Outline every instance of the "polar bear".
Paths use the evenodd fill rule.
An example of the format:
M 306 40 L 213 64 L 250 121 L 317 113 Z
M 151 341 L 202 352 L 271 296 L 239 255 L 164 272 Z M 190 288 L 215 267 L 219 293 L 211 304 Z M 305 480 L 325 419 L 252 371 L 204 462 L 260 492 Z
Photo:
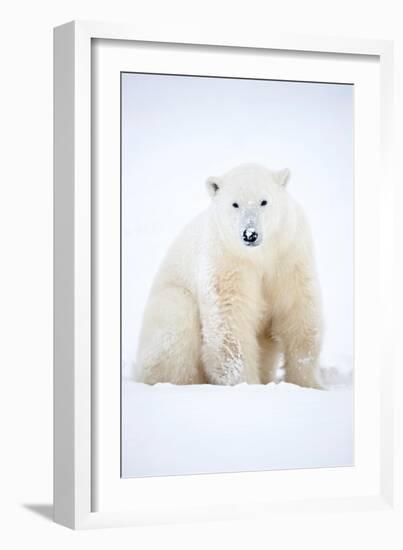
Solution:
M 169 250 L 154 280 L 145 310 L 140 334 L 137 361 L 139 380 L 145 383 L 199 384 L 204 383 L 226 385 L 247 384 L 267 384 L 275 379 L 279 353 L 284 354 L 284 380 L 301 386 L 320 388 L 318 361 L 323 329 L 319 284 L 316 273 L 310 230 L 302 207 L 286 192 L 289 170 L 274 171 L 256 164 L 243 164 L 220 176 L 207 178 L 207 189 L 211 199 L 210 206 L 183 229 Z

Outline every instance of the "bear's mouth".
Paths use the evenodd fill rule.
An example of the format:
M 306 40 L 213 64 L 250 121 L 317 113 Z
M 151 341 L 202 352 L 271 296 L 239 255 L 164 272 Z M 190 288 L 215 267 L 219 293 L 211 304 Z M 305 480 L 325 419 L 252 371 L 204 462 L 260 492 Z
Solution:
M 256 247 L 260 246 L 261 242 L 261 240 L 259 240 L 255 242 L 247 242 L 243 241 L 243 244 L 248 247 Z

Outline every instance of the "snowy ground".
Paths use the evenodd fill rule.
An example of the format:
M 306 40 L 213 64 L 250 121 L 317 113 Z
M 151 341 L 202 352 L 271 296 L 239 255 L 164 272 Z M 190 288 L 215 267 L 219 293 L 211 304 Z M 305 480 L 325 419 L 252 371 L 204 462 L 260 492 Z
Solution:
M 249 386 L 244 384 L 232 387 L 204 385 L 178 386 L 169 384 L 145 385 L 123 377 L 122 398 L 122 477 L 173 475 L 203 473 L 344 466 L 353 465 L 353 393 L 351 388 L 324 391 L 301 388 L 287 383 Z

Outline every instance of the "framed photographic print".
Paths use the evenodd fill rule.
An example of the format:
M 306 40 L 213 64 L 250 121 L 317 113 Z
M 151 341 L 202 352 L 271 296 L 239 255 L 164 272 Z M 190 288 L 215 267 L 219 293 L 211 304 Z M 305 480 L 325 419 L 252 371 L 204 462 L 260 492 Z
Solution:
M 392 47 L 390 42 L 273 35 L 240 39 L 143 36 L 129 26 L 76 22 L 55 28 L 55 521 L 74 528 L 258 516 L 283 508 L 302 509 L 309 501 L 314 509 L 379 509 L 393 505 L 392 384 L 393 357 L 390 346 L 393 230 L 388 214 L 393 207 L 391 182 L 391 109 Z

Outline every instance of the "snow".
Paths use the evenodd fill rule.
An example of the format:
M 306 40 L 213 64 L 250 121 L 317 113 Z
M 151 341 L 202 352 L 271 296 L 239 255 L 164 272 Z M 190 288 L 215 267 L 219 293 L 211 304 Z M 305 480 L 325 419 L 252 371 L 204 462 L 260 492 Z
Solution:
M 325 391 L 303 388 L 282 382 L 278 384 L 225 386 L 203 385 L 176 386 L 169 384 L 145 385 L 123 377 L 122 384 L 122 477 L 152 476 L 306 468 L 345 466 L 353 465 L 353 392 L 350 386 L 330 391 Z

